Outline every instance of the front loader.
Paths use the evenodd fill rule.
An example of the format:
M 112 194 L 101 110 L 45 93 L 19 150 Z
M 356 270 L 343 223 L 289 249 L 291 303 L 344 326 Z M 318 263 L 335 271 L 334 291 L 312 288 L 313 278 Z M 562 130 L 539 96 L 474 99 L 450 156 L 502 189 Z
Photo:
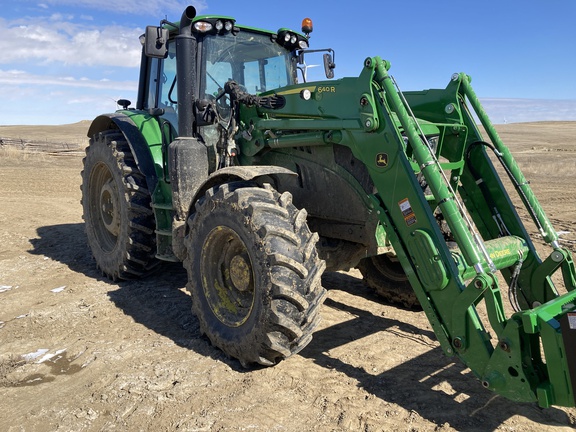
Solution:
M 114 280 L 141 277 L 161 269 L 161 261 L 182 261 L 188 273 L 188 286 L 201 330 L 215 346 L 245 365 L 272 365 L 298 352 L 310 342 L 325 294 L 320 277 L 325 270 L 360 269 L 368 285 L 389 301 L 423 309 L 446 355 L 459 357 L 485 387 L 514 401 L 536 401 L 542 406 L 575 406 L 576 372 L 576 274 L 570 252 L 559 245 L 558 237 L 515 161 L 486 116 L 466 74 L 453 74 L 446 88 L 402 93 L 389 72 L 390 64 L 377 56 L 365 59 L 359 77 L 333 80 L 334 51 L 308 49 L 312 22 L 305 19 L 301 33 L 284 28 L 274 32 L 241 26 L 228 16 L 197 16 L 193 7 L 188 7 L 177 24 L 163 20 L 159 26 L 145 29 L 138 98 L 134 109 L 128 100 L 121 100 L 122 110 L 95 118 L 88 133 L 91 139 L 84 161 L 82 199 L 88 241 L 100 271 Z M 327 81 L 307 82 L 305 57 L 322 51 Z M 515 206 L 530 216 L 548 252 L 541 258 Z M 515 205 L 504 183 L 518 198 Z M 507 286 L 506 301 L 501 287 Z

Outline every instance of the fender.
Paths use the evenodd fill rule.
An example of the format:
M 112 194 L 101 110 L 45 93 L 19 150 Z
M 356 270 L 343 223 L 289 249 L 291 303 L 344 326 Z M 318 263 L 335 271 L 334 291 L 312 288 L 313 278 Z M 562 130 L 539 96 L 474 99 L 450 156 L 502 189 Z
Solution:
M 142 132 L 142 128 L 137 125 L 133 118 L 142 117 L 142 120 L 149 120 L 147 115 L 135 112 L 130 116 L 122 112 L 104 114 L 96 117 L 90 126 L 87 135 L 90 139 L 96 134 L 105 130 L 118 129 L 123 133 L 129 145 L 138 167 L 141 172 L 145 177 L 149 192 L 153 193 L 158 182 L 159 175 L 163 174 L 157 172 L 155 166 L 162 167 L 162 156 L 160 151 L 156 158 L 160 157 L 160 161 L 155 164 L 155 159 L 149 142 Z M 158 129 L 159 145 L 161 148 L 161 135 L 159 127 Z
M 277 166 L 235 166 L 221 169 L 214 172 L 201 184 L 195 193 L 188 207 L 188 217 L 192 212 L 196 202 L 199 199 L 205 194 L 208 189 L 225 183 L 237 181 L 250 181 L 259 180 L 263 182 L 271 182 L 276 188 L 278 181 L 278 176 L 298 176 L 295 172 L 285 168 Z M 175 255 L 181 260 L 183 260 L 186 252 L 183 243 L 184 239 L 188 232 L 188 226 L 185 220 L 174 220 L 172 227 L 173 240 L 172 247 Z
M 208 189 L 226 183 L 236 181 L 248 181 L 266 178 L 271 179 L 275 188 L 278 181 L 277 176 L 281 175 L 298 176 L 298 174 L 286 168 L 278 166 L 235 166 L 224 168 L 213 172 L 199 188 L 192 200 L 189 211 L 189 215 L 192 210 L 193 206 L 198 199 L 203 196 Z

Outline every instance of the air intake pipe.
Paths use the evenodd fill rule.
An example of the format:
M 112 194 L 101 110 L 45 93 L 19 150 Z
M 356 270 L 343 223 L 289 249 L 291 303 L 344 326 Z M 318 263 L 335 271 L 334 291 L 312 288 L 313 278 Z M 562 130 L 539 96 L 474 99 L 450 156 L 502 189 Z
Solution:
M 180 25 L 179 34 L 176 38 L 177 72 L 178 119 L 178 135 L 181 137 L 194 137 L 194 125 L 195 121 L 194 116 L 193 107 L 195 99 L 195 86 L 197 81 L 196 77 L 197 73 L 196 68 L 195 54 L 197 49 L 197 41 L 191 30 L 192 22 L 196 15 L 196 9 L 192 6 L 188 6 L 184 11 L 181 18 Z

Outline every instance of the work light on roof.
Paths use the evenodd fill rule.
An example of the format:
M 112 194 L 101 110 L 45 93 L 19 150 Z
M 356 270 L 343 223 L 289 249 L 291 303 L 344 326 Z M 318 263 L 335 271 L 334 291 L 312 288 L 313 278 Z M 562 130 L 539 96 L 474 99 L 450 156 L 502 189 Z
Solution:
M 213 26 L 212 24 L 206 21 L 198 21 L 194 23 L 194 29 L 200 33 L 204 33 L 208 32 L 212 30 Z
M 300 49 L 305 49 L 309 46 L 307 38 L 300 34 L 291 30 L 285 29 L 283 28 L 278 31 L 276 41 L 282 46 L 289 50 Z

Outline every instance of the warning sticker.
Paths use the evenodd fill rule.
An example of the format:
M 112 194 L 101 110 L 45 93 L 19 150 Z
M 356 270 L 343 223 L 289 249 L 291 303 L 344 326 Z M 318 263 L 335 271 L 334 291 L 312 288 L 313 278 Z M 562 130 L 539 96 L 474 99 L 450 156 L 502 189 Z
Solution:
M 413 212 L 410 216 L 406 217 L 405 216 L 405 221 L 408 227 L 416 223 L 417 221 L 415 216 Z
M 407 226 L 410 226 L 416 223 L 417 221 L 414 211 L 413 211 L 409 201 L 407 197 L 398 203 L 400 209 L 404 217 Z
M 405 217 L 410 214 L 414 214 L 413 213 L 409 200 L 406 198 L 399 202 L 399 206 L 401 211 L 404 216 Z

